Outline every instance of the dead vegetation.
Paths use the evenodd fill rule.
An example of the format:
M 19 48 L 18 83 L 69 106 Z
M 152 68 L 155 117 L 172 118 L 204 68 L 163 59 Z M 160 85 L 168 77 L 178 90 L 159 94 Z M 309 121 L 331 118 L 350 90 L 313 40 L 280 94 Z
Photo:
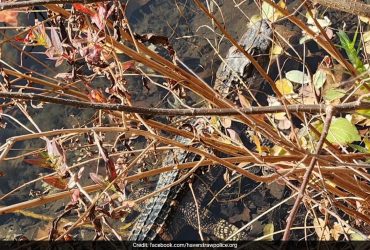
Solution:
M 290 24 L 297 30 L 298 45 L 314 43 L 318 50 L 302 53 L 276 27 L 268 67 L 263 67 L 246 51 L 238 45 L 237 40 L 229 33 L 232 27 L 225 27 L 217 1 L 192 1 L 192 8 L 200 15 L 206 15 L 209 19 L 208 29 L 214 33 L 214 40 L 208 40 L 216 55 L 225 55 L 218 50 L 221 39 L 226 39 L 248 58 L 273 91 L 265 105 L 250 106 L 254 96 L 238 95 L 241 107 L 222 97 L 206 82 L 183 63 L 170 40 L 161 34 L 135 34 L 125 15 L 125 4 L 120 1 L 93 1 L 89 4 L 70 1 L 66 4 L 35 0 L 21 6 L 12 0 L 0 4 L 2 19 L 6 24 L 0 29 L 2 53 L 9 48 L 20 53 L 9 61 L 1 57 L 0 106 L 1 132 L 19 128 L 20 134 L 9 136 L 0 147 L 0 161 L 3 166 L 19 159 L 34 168 L 41 168 L 42 176 L 19 186 L 13 186 L 0 198 L 4 201 L 21 190 L 30 190 L 35 183 L 47 183 L 55 192 L 48 194 L 45 189 L 36 192 L 36 198 L 0 207 L 0 214 L 19 212 L 37 218 L 29 209 L 70 197 L 63 212 L 52 218 L 53 223 L 47 236 L 50 240 L 73 240 L 73 229 L 92 224 L 96 232 L 95 237 L 124 239 L 125 235 L 109 224 L 108 220 L 119 220 L 154 193 L 130 201 L 124 191 L 131 185 L 173 169 L 174 165 L 146 169 L 149 162 L 160 161 L 169 149 L 180 148 L 200 156 L 202 160 L 174 166 L 181 169 L 220 164 L 233 173 L 257 182 L 269 184 L 276 183 L 291 190 L 289 199 L 296 199 L 282 231 L 274 231 L 273 222 L 267 224 L 261 238 L 290 239 L 290 232 L 298 227 L 307 235 L 307 230 L 315 231 L 317 239 L 328 240 L 368 239 L 369 230 L 369 117 L 368 50 L 370 36 L 366 29 L 369 20 L 364 17 L 359 18 L 357 27 L 339 31 L 343 27 L 333 27 L 322 6 L 297 3 L 287 6 L 281 1 L 277 4 L 268 0 L 259 3 L 260 17 L 269 19 L 272 27 Z M 67 118 L 71 123 L 67 128 L 48 118 L 48 114 L 36 123 L 33 115 L 47 111 L 48 106 L 72 112 L 82 107 L 80 113 Z M 228 127 L 233 120 L 253 128 L 254 149 L 245 147 L 234 130 Z M 137 107 L 133 92 L 150 93 L 152 88 L 165 92 L 161 103 Z M 208 130 L 188 132 L 179 126 L 193 116 L 204 117 Z M 180 135 L 224 155 L 220 157 L 208 150 L 190 145 L 185 145 L 173 139 L 174 135 Z M 252 173 L 245 168 L 247 162 L 262 165 L 269 170 L 266 175 Z M 25 13 L 32 26 L 18 27 L 14 9 Z M 15 146 L 36 139 L 37 148 L 29 147 L 22 151 L 14 151 Z M 299 208 L 305 206 L 305 221 L 295 219 Z M 293 57 L 300 69 L 290 70 L 285 67 Z M 39 65 L 35 70 L 24 64 L 25 59 Z M 307 65 L 310 57 L 321 58 L 314 66 Z M 262 137 L 274 142 L 273 146 L 262 146 Z M 186 3 L 179 1 L 177 12 L 186 7 Z M 44 123 L 51 124 L 52 130 L 42 130 Z M 271 71 L 274 66 L 279 70 L 275 77 Z M 240 6 L 235 2 L 235 11 L 242 11 Z M 7 172 L 1 169 L 2 178 L 6 178 Z M 39 10 L 43 18 L 31 12 Z M 44 62 L 51 59 L 55 67 Z M 93 114 L 83 117 L 85 111 Z M 172 106 L 167 104 L 168 99 L 172 100 Z

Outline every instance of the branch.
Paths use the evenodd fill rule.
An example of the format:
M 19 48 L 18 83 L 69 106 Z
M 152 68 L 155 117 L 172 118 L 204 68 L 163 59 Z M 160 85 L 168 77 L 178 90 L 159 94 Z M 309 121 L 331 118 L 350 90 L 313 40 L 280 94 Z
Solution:
M 287 111 L 291 112 L 324 113 L 328 106 L 323 104 L 301 104 L 282 106 L 274 106 L 252 107 L 236 109 L 230 108 L 215 108 L 177 109 L 149 108 L 128 106 L 129 105 L 116 104 L 94 103 L 74 100 L 70 100 L 62 98 L 45 96 L 40 94 L 24 93 L 0 92 L 0 97 L 26 100 L 41 101 L 51 103 L 78 107 L 79 108 L 89 108 L 103 110 L 120 111 L 128 113 L 134 113 L 146 115 L 178 116 L 202 116 L 206 115 L 211 116 L 222 116 L 239 115 L 241 111 L 242 113 L 249 115 L 285 112 Z M 352 112 L 361 109 L 370 109 L 370 102 L 362 101 L 356 101 L 347 103 L 341 104 L 334 106 L 333 105 L 335 113 L 341 113 Z
M 299 190 L 299 192 L 292 209 L 287 219 L 287 223 L 282 240 L 285 241 L 289 240 L 290 236 L 290 230 L 302 201 L 305 191 L 310 179 L 311 174 L 317 162 L 317 157 L 313 157 L 307 170 L 304 176 L 303 177 L 303 181 Z M 324 144 L 325 139 L 328 133 L 335 109 L 331 106 L 329 106 L 326 110 L 326 117 L 323 130 L 320 138 L 316 147 L 315 153 L 313 154 L 318 155 L 319 155 L 322 148 Z
M 85 4 L 109 1 L 107 0 L 31 0 L 29 1 L 24 1 L 10 2 L 0 3 L 0 11 L 3 10 L 11 9 L 15 8 L 30 7 L 40 5 L 51 4 L 55 4 L 74 3 L 80 3 Z

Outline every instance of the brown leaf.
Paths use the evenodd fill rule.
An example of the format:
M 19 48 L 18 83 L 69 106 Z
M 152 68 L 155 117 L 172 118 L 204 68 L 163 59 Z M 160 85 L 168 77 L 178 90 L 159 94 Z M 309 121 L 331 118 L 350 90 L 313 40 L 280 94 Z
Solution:
M 133 208 L 138 205 L 133 201 L 127 200 L 125 201 L 123 201 L 121 205 L 122 208 L 125 209 L 129 208 Z
M 89 173 L 89 175 L 92 181 L 97 184 L 103 186 L 101 187 L 105 187 L 107 185 L 106 182 L 103 177 L 97 174 L 93 173 Z
M 57 170 L 58 174 L 65 177 L 68 167 L 66 163 L 66 156 L 64 151 L 61 145 L 55 140 L 47 140 L 46 143 L 47 147 L 47 151 L 49 159 L 49 160 L 52 164 L 53 168 Z
M 3 22 L 9 25 L 14 26 L 18 26 L 18 19 L 17 21 L 18 12 L 11 10 L 2 10 L 4 11 L 0 11 L 0 23 Z
M 313 222 L 315 229 L 317 236 L 318 234 L 319 240 L 326 240 L 326 241 L 330 240 L 330 231 L 328 227 L 326 225 L 324 220 L 320 218 L 315 218 Z
M 124 71 L 131 70 L 136 70 L 136 62 L 134 60 L 130 60 L 122 63 L 122 68 Z
M 59 177 L 60 176 L 47 176 L 42 178 L 43 181 L 52 186 L 59 189 L 64 190 L 67 188 L 67 182 Z
M 242 93 L 238 92 L 238 96 L 240 101 L 240 103 L 243 108 L 247 108 L 251 107 L 251 105 L 249 101 Z
M 51 163 L 45 159 L 38 156 L 37 158 L 31 158 L 23 159 L 23 163 L 24 162 L 33 166 L 47 168 L 51 169 L 53 168 Z

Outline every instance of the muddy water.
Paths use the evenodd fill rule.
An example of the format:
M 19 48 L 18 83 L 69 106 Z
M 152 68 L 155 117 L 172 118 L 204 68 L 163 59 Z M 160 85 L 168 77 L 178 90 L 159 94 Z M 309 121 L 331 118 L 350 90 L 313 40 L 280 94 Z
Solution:
M 213 84 L 213 76 L 219 65 L 220 60 L 209 42 L 217 45 L 216 49 L 223 57 L 230 45 L 225 39 L 220 43 L 215 43 L 215 33 L 211 30 L 216 29 L 207 17 L 199 11 L 192 1 L 184 0 L 177 1 L 167 0 L 136 1 L 130 0 L 128 11 L 132 30 L 140 34 L 153 33 L 169 37 L 170 41 L 176 52 L 178 57 L 209 84 Z M 258 13 L 253 1 L 231 0 L 217 1 L 219 9 L 213 5 L 215 17 L 222 21 L 229 33 L 236 39 L 240 38 L 246 30 L 246 25 L 249 21 L 248 17 Z M 60 128 L 69 128 L 89 119 L 93 112 L 84 110 L 83 111 L 68 107 L 48 105 L 42 112 L 38 110 L 31 110 L 32 116 L 43 131 Z M 31 239 L 37 239 L 47 234 L 47 222 L 16 214 L 0 216 L 0 239 L 13 239 L 15 234 L 23 233 Z M 20 160 L 0 164 L 0 170 L 5 172 L 8 176 L 0 177 L 0 195 L 4 194 L 23 183 L 38 177 L 39 172 L 45 173 L 45 169 L 40 169 L 25 164 Z M 150 85 L 150 91 L 133 82 L 129 89 L 135 100 L 137 106 L 156 106 L 168 105 L 161 102 L 165 93 L 154 85 Z M 60 68 L 54 68 L 54 62 L 43 59 L 43 63 L 47 64 L 52 70 L 49 70 L 29 58 L 24 60 L 24 64 L 28 67 L 52 77 L 59 71 L 64 71 Z M 68 199 L 36 208 L 30 210 L 39 214 L 54 216 L 60 213 Z M 30 186 L 4 201 L 0 201 L 0 206 L 13 204 L 19 201 L 30 199 L 29 192 L 30 188 L 37 190 L 43 190 L 40 183 Z M 257 192 L 251 196 L 255 206 L 248 206 L 252 212 L 260 213 L 259 208 L 268 206 L 265 195 Z M 9 125 L 8 130 L 0 130 L 0 142 L 4 143 L 5 139 L 18 134 L 24 134 L 25 130 Z M 33 148 L 43 144 L 39 141 L 34 141 L 16 145 L 16 148 Z M 11 52 L 7 47 L 7 58 L 9 62 L 13 60 L 19 63 L 19 54 Z M 229 211 L 228 217 L 235 214 L 231 205 L 223 210 Z M 86 239 L 87 232 L 85 229 L 78 237 Z M 260 227 L 254 226 L 256 233 L 261 232 L 262 223 Z M 328 18 L 335 19 L 335 13 Z M 244 2 L 238 7 L 234 7 L 240 2 Z M 155 50 L 161 51 L 160 47 Z M 69 115 L 74 113 L 75 117 Z M 19 152 L 12 152 L 13 155 Z
M 210 29 L 215 29 L 207 17 L 199 11 L 192 1 L 170 1 L 156 0 L 144 1 L 130 1 L 128 9 L 128 13 L 133 31 L 141 34 L 152 33 L 169 37 L 179 57 L 183 61 L 209 83 L 213 82 L 212 77 L 219 64 L 218 58 L 205 38 L 214 43 L 215 35 Z M 16 234 L 24 234 L 31 239 L 36 239 L 44 236 L 47 232 L 46 226 L 48 222 L 31 218 L 18 214 L 0 215 L 0 239 L 13 239 Z M 251 4 L 243 3 L 238 10 L 234 6 L 236 1 L 216 1 L 221 9 L 214 8 L 215 15 L 220 20 L 224 17 L 223 21 L 227 29 L 235 38 L 239 38 L 245 31 L 246 24 L 249 22 L 247 17 L 256 13 L 256 7 Z M 70 113 L 79 116 L 85 116 L 80 120 L 86 120 L 92 113 L 73 110 L 72 108 L 49 105 L 42 111 L 36 110 L 31 111 L 36 123 L 40 125 L 40 129 L 44 131 L 63 127 L 67 128 L 76 123 L 76 118 L 71 118 Z M 23 183 L 38 177 L 39 172 L 45 173 L 45 170 L 24 164 L 21 160 L 14 161 L 0 164 L 0 169 L 6 173 L 6 177 L 1 177 L 0 190 L 0 195 L 4 194 Z M 135 93 L 137 104 L 142 106 L 159 105 L 164 94 L 153 85 L 148 93 L 142 88 L 135 86 L 131 86 L 131 91 Z M 54 62 L 46 60 L 42 56 L 37 55 L 50 69 L 28 58 L 24 59 L 23 63 L 27 67 L 52 77 L 66 68 L 54 68 Z M 1 206 L 27 200 L 31 198 L 28 193 L 30 189 L 41 190 L 41 184 L 36 184 L 24 189 L 4 201 L 0 201 Z M 31 209 L 35 213 L 54 216 L 62 210 L 66 200 Z M 11 64 L 20 62 L 20 54 L 8 45 L 1 57 Z M 6 131 L 2 130 L 0 136 L 1 143 L 12 136 L 26 133 L 23 129 L 9 125 Z M 43 144 L 39 141 L 16 144 L 16 148 L 33 148 Z M 230 45 L 225 41 L 220 43 L 218 49 L 223 56 Z M 22 16 L 23 22 L 28 23 L 27 18 Z M 22 122 L 28 123 L 25 119 L 21 118 Z M 31 51 L 30 47 L 25 50 Z

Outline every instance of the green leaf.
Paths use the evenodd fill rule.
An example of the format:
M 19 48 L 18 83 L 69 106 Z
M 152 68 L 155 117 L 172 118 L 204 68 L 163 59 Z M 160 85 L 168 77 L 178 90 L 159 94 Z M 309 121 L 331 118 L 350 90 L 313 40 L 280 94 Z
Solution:
M 345 32 L 341 30 L 337 34 L 340 40 L 341 44 L 341 46 L 345 51 L 350 61 L 359 73 L 362 73 L 366 71 L 366 69 L 359 55 L 360 50 L 361 48 L 359 45 L 357 49 L 355 47 L 358 32 L 356 31 L 355 35 L 352 41 L 351 42 L 348 36 Z
M 353 144 L 349 144 L 349 146 L 358 151 L 361 153 L 369 153 L 369 149 L 368 151 L 365 147 L 358 146 L 360 145 Z
M 289 81 L 301 84 L 305 84 L 309 82 L 310 80 L 308 76 L 301 71 L 297 70 L 293 70 L 286 73 L 286 77 Z
M 361 138 L 357 129 L 351 122 L 344 118 L 334 118 L 330 126 L 327 137 L 326 139 L 330 142 L 334 144 L 341 145 L 346 145 L 355 141 L 359 141 L 362 139 Z
M 326 73 L 323 71 L 319 69 L 313 76 L 313 83 L 316 89 L 320 89 L 323 86 L 327 79 Z
M 333 88 L 328 90 L 327 90 L 325 94 L 324 95 L 325 100 L 330 101 L 330 102 L 341 98 L 345 95 L 345 92 L 342 90 Z

